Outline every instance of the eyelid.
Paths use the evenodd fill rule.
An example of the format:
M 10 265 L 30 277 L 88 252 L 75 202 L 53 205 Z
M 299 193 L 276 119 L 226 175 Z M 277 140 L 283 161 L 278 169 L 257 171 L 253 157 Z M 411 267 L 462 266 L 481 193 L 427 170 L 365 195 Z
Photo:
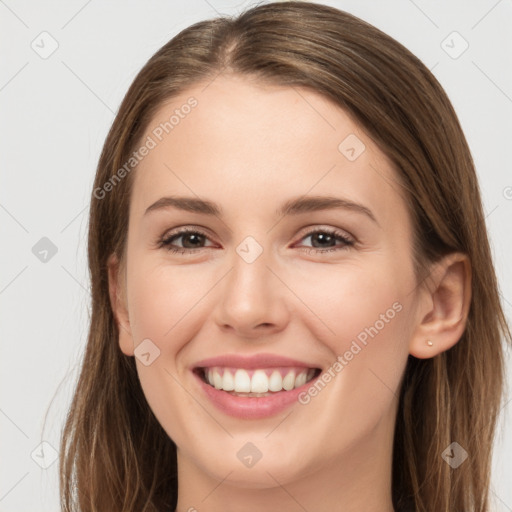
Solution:
M 356 244 L 357 239 L 350 233 L 344 229 L 326 225 L 314 224 L 305 227 L 301 230 L 297 236 L 297 239 L 300 240 L 305 237 L 313 234 L 317 232 L 323 232 L 332 233 L 333 235 L 342 236 L 345 238 L 349 239 Z

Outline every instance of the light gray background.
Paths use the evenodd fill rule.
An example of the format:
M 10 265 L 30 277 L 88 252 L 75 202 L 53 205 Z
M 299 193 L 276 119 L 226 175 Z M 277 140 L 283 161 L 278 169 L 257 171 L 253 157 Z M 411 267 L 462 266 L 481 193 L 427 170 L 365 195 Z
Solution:
M 65 2 L 0 0 L 0 31 L 2 37 L 0 77 L 2 184 L 0 191 L 0 217 L 2 236 L 0 287 L 2 353 L 0 411 L 1 449 L 0 511 L 58 511 L 58 462 L 52 463 L 67 408 L 87 334 L 89 296 L 86 261 L 86 241 L 88 201 L 101 146 L 123 96 L 138 70 L 158 48 L 188 24 L 223 13 L 235 14 L 252 2 L 212 0 L 179 1 L 124 1 L 76 0 Z M 505 310 L 509 319 L 512 306 L 511 227 L 512 209 L 512 176 L 509 156 L 512 130 L 512 0 L 447 1 L 405 0 L 385 1 L 333 0 L 326 3 L 353 13 L 391 35 L 415 53 L 435 74 L 453 102 L 470 145 L 477 166 Z M 495 511 L 512 511 L 512 438 L 510 393 L 502 414 L 495 454 L 492 493 Z M 42 237 L 48 237 L 59 251 L 43 263 L 31 250 Z M 56 51 L 44 60 L 30 45 L 42 52 L 51 48 L 51 38 L 39 35 L 46 30 L 59 45 Z M 464 42 L 451 32 L 457 31 L 470 47 L 456 59 Z

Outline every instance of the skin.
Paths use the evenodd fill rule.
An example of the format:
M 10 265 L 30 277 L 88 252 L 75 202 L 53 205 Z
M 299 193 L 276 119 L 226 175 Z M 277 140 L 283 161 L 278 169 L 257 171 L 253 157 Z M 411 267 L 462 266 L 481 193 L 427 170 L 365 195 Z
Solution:
M 145 138 L 193 95 L 199 103 L 139 164 L 134 177 L 125 261 L 121 264 L 113 254 L 109 261 L 110 298 L 120 328 L 119 345 L 124 354 L 134 357 L 134 349 L 148 337 L 161 353 L 148 367 L 136 358 L 139 377 L 146 397 L 160 424 L 177 445 L 179 477 L 178 510 L 245 512 L 267 510 L 392 512 L 391 489 L 392 445 L 400 383 L 409 354 L 421 358 L 432 357 L 454 346 L 464 331 L 470 299 L 470 267 L 464 254 L 452 254 L 431 268 L 430 278 L 419 288 L 412 265 L 412 225 L 394 168 L 374 143 L 342 109 L 311 90 L 264 86 L 246 77 L 221 75 L 206 87 L 201 83 L 163 105 L 149 125 Z M 252 420 L 234 418 L 219 411 L 202 393 L 189 369 L 199 360 L 225 354 L 273 353 L 310 362 L 312 367 L 328 368 L 349 349 L 353 340 L 397 302 L 403 307 L 333 379 L 306 406 L 298 403 L 271 418 Z M 343 209 L 325 210 L 278 218 L 274 212 L 285 200 L 305 195 L 330 195 L 344 198 L 370 208 L 377 222 L 360 213 Z M 221 217 L 183 211 L 170 207 L 143 214 L 151 204 L 167 195 L 183 195 L 215 201 L 224 210 Z M 194 254 L 174 254 L 157 242 L 180 227 L 199 228 L 208 235 Z M 320 253 L 314 248 L 329 247 L 329 243 L 314 240 L 307 230 L 335 228 L 356 242 L 351 246 L 331 241 L 340 250 Z M 367 147 L 356 160 L 350 161 L 337 148 L 348 134 L 355 134 Z M 248 235 L 254 238 L 264 251 L 253 263 L 247 263 L 235 250 Z M 263 455 L 252 468 L 245 467 L 235 454 L 250 440 Z M 174 247 L 194 247 L 186 236 L 174 239 Z

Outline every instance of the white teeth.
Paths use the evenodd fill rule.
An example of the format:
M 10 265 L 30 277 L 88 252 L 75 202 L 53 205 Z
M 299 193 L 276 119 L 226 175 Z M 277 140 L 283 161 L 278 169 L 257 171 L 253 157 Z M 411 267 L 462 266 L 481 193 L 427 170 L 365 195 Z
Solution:
M 238 369 L 235 373 L 234 380 L 234 390 L 237 392 L 251 392 L 251 380 L 247 371 L 242 369 Z
M 223 379 L 220 375 L 219 373 L 214 371 L 213 374 L 213 379 L 214 387 L 217 389 L 222 389 L 223 385 Z
M 251 392 L 260 393 L 264 393 L 268 391 L 269 384 L 269 380 L 267 376 L 263 370 L 256 370 L 253 374 L 251 382 Z
M 288 391 L 294 388 L 295 378 L 295 371 L 291 370 L 283 379 L 283 388 Z
M 235 388 L 235 382 L 233 376 L 231 372 L 227 370 L 224 370 L 222 384 L 222 389 L 226 391 L 233 391 Z
M 301 372 L 296 376 L 295 381 L 294 388 L 300 387 L 301 386 L 305 384 L 307 376 L 305 372 Z
M 268 389 L 273 392 L 281 391 L 283 387 L 282 384 L 282 378 L 280 372 L 276 370 L 274 370 L 271 375 L 269 380 Z
M 265 396 L 270 392 L 278 392 L 284 390 L 288 391 L 302 386 L 313 378 L 316 370 L 312 368 L 299 371 L 295 369 L 290 369 L 283 379 L 280 371 L 276 369 L 271 372 L 268 377 L 269 370 L 257 369 L 252 372 L 252 379 L 246 369 L 236 369 L 236 370 L 224 368 L 222 372 L 220 367 L 206 368 L 205 376 L 208 383 L 217 389 L 235 393 L 252 393 L 256 396 Z

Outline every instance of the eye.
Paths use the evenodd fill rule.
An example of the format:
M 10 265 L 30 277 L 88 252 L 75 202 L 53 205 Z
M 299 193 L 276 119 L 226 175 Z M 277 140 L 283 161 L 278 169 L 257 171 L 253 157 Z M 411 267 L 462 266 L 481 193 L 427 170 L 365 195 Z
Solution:
M 302 251 L 320 253 L 344 250 L 354 245 L 355 241 L 343 232 L 326 228 L 312 230 L 303 235 L 300 240 L 311 238 L 312 246 L 298 247 Z M 206 248 L 203 244 L 209 239 L 207 234 L 197 229 L 185 228 L 164 236 L 158 243 L 159 248 L 165 248 L 172 253 L 190 254 L 199 252 L 199 250 Z M 176 241 L 181 240 L 181 246 L 176 246 Z M 337 241 L 340 245 L 336 246 Z
M 316 253 L 331 252 L 340 250 L 344 250 L 354 245 L 355 241 L 343 232 L 336 230 L 324 228 L 309 231 L 300 239 L 303 240 L 310 238 L 313 245 L 300 248 L 300 250 L 305 251 L 308 253 L 314 252 Z M 336 247 L 336 242 L 341 242 L 341 246 Z
M 164 247 L 172 253 L 187 253 L 198 252 L 198 249 L 204 249 L 201 245 L 206 240 L 208 240 L 208 235 L 199 230 L 185 228 L 169 235 L 165 235 L 164 238 L 159 241 L 159 247 Z M 182 238 L 182 246 L 174 246 L 175 241 Z

